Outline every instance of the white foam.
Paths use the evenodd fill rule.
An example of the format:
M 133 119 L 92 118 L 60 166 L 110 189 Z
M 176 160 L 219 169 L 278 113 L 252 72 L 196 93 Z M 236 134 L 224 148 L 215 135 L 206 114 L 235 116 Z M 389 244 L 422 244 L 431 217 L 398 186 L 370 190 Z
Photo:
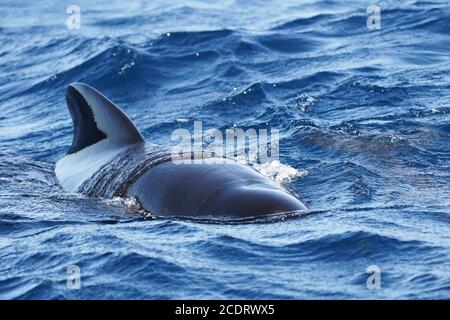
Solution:
M 280 161 L 275 159 L 262 163 L 258 162 L 258 152 L 254 152 L 250 151 L 245 155 L 241 155 L 234 158 L 239 163 L 250 166 L 264 176 L 278 183 L 279 184 L 288 183 L 296 179 L 301 178 L 308 175 L 308 171 L 300 169 L 295 168 L 286 164 L 281 163 Z M 265 148 L 260 147 L 259 152 L 267 152 Z M 272 142 L 272 148 L 274 143 Z
M 272 160 L 272 161 L 260 164 L 258 163 L 253 164 L 252 167 L 264 176 L 268 177 L 268 178 L 273 180 L 280 184 L 285 183 L 289 183 L 295 179 L 303 177 L 309 174 L 306 170 L 298 169 L 282 163 L 278 160 Z
M 297 101 L 296 105 L 301 111 L 306 112 L 312 108 L 315 104 L 317 100 L 315 97 L 305 93 L 306 94 L 301 94 L 301 95 L 297 97 Z
M 142 206 L 138 199 L 134 197 L 114 197 L 111 199 L 107 199 L 107 201 L 111 203 L 116 205 L 120 205 L 124 206 L 133 211 L 138 213 L 146 218 L 152 218 L 155 216 L 149 212 L 145 209 Z

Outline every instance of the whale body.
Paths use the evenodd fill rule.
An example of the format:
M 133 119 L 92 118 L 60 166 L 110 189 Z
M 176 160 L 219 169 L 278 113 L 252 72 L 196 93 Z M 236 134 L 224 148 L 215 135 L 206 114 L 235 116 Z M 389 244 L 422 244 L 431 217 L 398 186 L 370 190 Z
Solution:
M 155 144 L 146 143 L 140 132 L 128 117 L 113 103 L 91 86 L 81 83 L 73 83 L 67 88 L 66 97 L 67 104 L 73 123 L 73 137 L 72 144 L 66 155 L 56 163 L 55 173 L 60 185 L 68 191 L 82 193 L 89 196 L 111 198 L 116 196 L 136 198 L 145 210 L 156 216 L 219 217 L 251 217 L 277 213 L 305 211 L 306 207 L 295 197 L 276 183 L 265 177 L 249 166 L 241 164 L 232 159 L 212 158 L 194 160 L 189 163 L 176 163 L 171 160 L 170 153 Z

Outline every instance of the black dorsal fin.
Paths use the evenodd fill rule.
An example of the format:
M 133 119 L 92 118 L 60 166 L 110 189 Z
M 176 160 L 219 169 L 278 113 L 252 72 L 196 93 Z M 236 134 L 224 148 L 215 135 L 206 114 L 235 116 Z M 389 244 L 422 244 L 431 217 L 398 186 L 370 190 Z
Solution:
M 67 154 L 72 154 L 101 141 L 107 139 L 113 144 L 122 145 L 133 144 L 145 141 L 138 130 L 129 118 L 113 103 L 95 89 L 88 85 L 81 83 L 73 83 L 67 88 L 66 99 L 69 110 L 72 117 L 74 128 L 72 145 Z

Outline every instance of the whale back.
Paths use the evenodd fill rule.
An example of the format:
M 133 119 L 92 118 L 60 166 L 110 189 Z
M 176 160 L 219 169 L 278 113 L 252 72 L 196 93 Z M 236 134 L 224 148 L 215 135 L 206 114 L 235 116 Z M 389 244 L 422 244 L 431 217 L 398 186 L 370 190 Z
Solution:
M 95 89 L 86 84 L 80 83 L 73 83 L 66 90 L 66 102 L 73 121 L 73 135 L 72 144 L 65 156 L 56 163 L 55 172 L 60 184 L 65 188 L 75 192 L 79 186 L 97 171 L 101 167 L 111 160 L 121 152 L 133 145 L 144 142 L 143 136 L 129 118 L 112 102 Z

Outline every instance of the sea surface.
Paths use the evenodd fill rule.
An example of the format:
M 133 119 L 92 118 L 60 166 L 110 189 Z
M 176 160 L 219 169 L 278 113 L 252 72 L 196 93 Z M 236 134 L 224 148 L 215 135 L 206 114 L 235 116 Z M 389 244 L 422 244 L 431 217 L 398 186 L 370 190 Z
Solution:
M 380 29 L 369 29 L 372 1 L 315 1 L 236 0 L 214 1 L 60 1 L 2 0 L 0 6 L 0 299 L 442 299 L 450 299 L 450 7 L 449 1 L 380 1 Z M 304 215 L 237 222 L 162 218 L 143 214 L 135 200 L 91 198 L 62 190 L 54 176 L 54 163 L 66 153 L 72 141 L 72 122 L 65 103 L 65 88 L 74 81 L 88 82 L 125 110 L 149 142 L 169 146 L 172 131 L 179 128 L 193 130 L 194 121 L 203 121 L 204 128 L 270 128 L 280 130 L 280 162 L 272 162 L 260 168 L 263 173 L 295 192 L 310 210 Z M 69 4 L 80 6 L 80 29 L 68 29 Z

